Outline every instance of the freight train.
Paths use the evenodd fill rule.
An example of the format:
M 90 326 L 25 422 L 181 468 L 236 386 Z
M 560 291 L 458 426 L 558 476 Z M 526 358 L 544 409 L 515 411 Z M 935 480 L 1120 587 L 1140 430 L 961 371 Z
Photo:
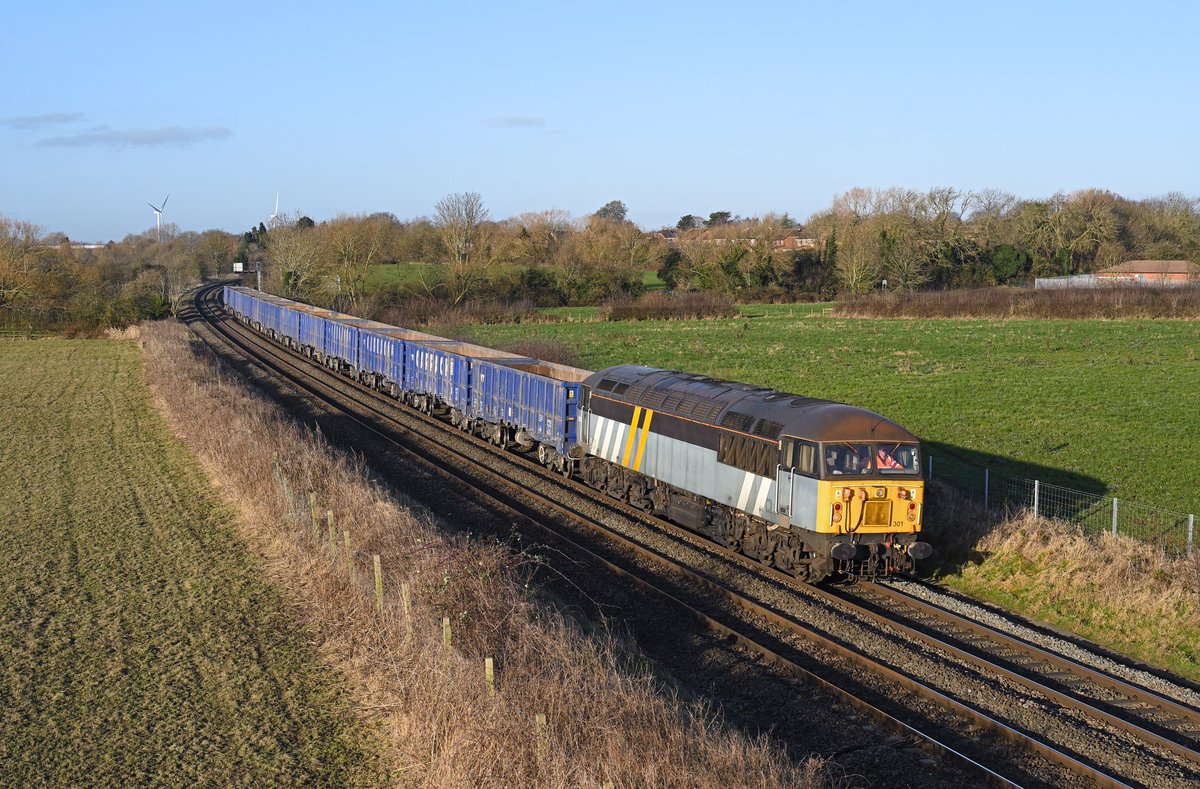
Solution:
M 311 360 L 498 445 L 535 458 L 539 464 L 803 580 L 876 578 L 914 569 L 916 561 L 930 557 L 933 547 L 918 539 L 923 523 L 924 490 L 919 439 L 896 423 L 862 408 L 694 374 L 626 364 L 590 372 L 326 310 L 242 287 L 224 287 L 224 306 L 235 318 Z

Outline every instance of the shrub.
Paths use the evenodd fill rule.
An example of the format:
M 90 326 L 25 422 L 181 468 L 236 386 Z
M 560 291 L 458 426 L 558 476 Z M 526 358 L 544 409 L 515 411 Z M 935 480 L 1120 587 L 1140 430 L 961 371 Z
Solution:
M 1200 318 L 1200 286 L 1152 287 L 1151 286 L 1113 286 L 1089 288 L 1026 289 L 1003 287 L 922 292 L 890 292 L 840 300 L 832 313 L 839 317 L 917 318 L 1138 319 L 1163 318 Z
M 648 293 L 637 299 L 623 298 L 614 299 L 606 305 L 605 318 L 610 321 L 635 320 L 685 320 L 735 317 L 739 314 L 732 299 L 723 294 L 709 291 L 696 292 Z

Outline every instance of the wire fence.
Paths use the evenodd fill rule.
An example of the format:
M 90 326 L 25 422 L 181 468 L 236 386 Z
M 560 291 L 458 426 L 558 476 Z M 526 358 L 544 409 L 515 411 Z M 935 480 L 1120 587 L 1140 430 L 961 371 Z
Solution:
M 16 329 L 4 327 L 0 327 L 0 340 L 16 340 L 39 339 L 51 336 L 50 332 L 28 329 Z
M 926 455 L 926 476 L 953 487 L 982 504 L 985 510 L 1006 507 L 1030 510 L 1035 516 L 1058 519 L 1079 525 L 1085 535 L 1095 537 L 1105 533 L 1124 535 L 1159 546 L 1170 556 L 1193 556 L 1195 516 L 1075 490 L 1044 482 L 1007 476 L 945 456 Z

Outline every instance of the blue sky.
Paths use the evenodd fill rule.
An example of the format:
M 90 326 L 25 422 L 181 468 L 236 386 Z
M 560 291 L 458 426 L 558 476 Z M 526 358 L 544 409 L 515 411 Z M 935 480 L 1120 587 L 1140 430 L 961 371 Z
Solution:
M 6 32 L 0 51 L 0 213 L 84 241 L 105 241 L 154 227 L 149 203 L 171 194 L 164 218 L 185 230 L 243 230 L 270 215 L 278 189 L 283 210 L 325 219 L 344 213 L 389 211 L 404 219 L 427 214 L 448 192 L 480 191 L 494 218 L 556 207 L 580 216 L 619 198 L 644 228 L 672 224 L 684 213 L 787 211 L 801 220 L 852 186 L 1000 188 L 1028 198 L 1093 186 L 1140 198 L 1175 191 L 1200 195 L 1198 7 L 1188 3 L 1050 3 L 1037 3 L 565 3 L 194 3 L 19 3 L 5 12 Z

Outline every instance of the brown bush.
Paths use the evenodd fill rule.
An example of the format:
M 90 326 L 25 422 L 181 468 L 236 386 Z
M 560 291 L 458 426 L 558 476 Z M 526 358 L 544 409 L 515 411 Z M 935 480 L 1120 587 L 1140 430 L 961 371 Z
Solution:
M 193 343 L 180 325 L 162 324 L 143 328 L 147 376 L 163 412 L 242 515 L 244 539 L 263 556 L 269 577 L 287 592 L 327 659 L 347 678 L 362 717 L 378 724 L 399 783 L 414 786 L 598 786 L 609 780 L 617 786 L 817 786 L 823 783 L 823 762 L 814 757 L 795 764 L 763 739 L 751 739 L 725 726 L 710 711 L 664 692 L 650 674 L 627 667 L 643 664 L 613 635 L 585 637 L 571 621 L 532 600 L 524 589 L 531 560 L 492 542 L 445 535 L 429 514 L 372 480 L 363 460 L 335 450 L 247 388 Z M 324 541 L 325 523 L 311 531 L 305 494 L 314 490 L 321 509 L 333 508 L 338 531 L 350 530 L 358 581 L 350 584 L 344 555 Z M 371 554 L 382 557 L 386 606 L 377 613 L 371 589 Z M 497 692 L 492 699 L 484 688 L 483 657 L 495 657 Z M 533 722 L 538 713 L 548 716 L 547 747 L 539 747 Z M 402 582 L 412 589 L 412 618 L 405 618 L 399 599 Z M 442 648 L 441 617 L 452 620 L 453 650 Z
M 470 301 L 456 306 L 434 299 L 411 299 L 378 311 L 375 319 L 388 324 L 409 328 L 433 326 L 480 325 L 541 322 L 556 322 L 559 318 L 540 313 L 531 301 L 507 303 L 488 301 Z
M 839 301 L 832 311 L 839 317 L 903 318 L 965 318 L 1100 319 L 1200 318 L 1200 286 L 1151 287 L 1147 286 L 1107 286 L 1091 288 L 1025 289 L 1004 287 L 921 292 L 915 293 L 893 292 L 865 296 Z
M 610 321 L 639 320 L 702 319 L 735 317 L 739 314 L 732 299 L 722 294 L 709 291 L 696 292 L 670 293 L 654 292 L 648 293 L 636 299 L 624 298 L 614 299 L 607 304 L 604 311 L 605 319 Z
M 530 339 L 513 342 L 502 343 L 498 346 L 500 350 L 506 351 L 518 356 L 524 356 L 548 362 L 574 367 L 580 367 L 579 358 L 571 347 L 561 342 L 543 339 Z

